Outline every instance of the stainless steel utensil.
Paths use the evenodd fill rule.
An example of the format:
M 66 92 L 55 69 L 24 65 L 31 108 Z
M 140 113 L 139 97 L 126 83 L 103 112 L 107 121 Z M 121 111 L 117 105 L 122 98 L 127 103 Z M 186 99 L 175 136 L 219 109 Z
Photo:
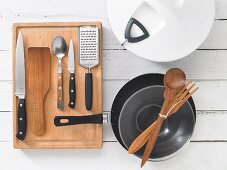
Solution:
M 18 124 L 18 130 L 16 136 L 19 140 L 24 140 L 26 135 L 26 123 L 27 125 L 26 116 L 25 97 L 25 69 L 24 54 L 24 50 L 22 33 L 20 32 L 19 31 L 16 48 L 16 54 L 15 73 L 15 95 L 19 98 L 18 103 L 18 114 L 17 118 Z
M 67 49 L 67 45 L 63 37 L 59 36 L 55 37 L 52 43 L 52 49 L 53 53 L 58 59 L 58 89 L 57 98 L 58 96 L 57 107 L 61 110 L 65 109 L 64 108 L 63 97 L 63 91 L 62 70 L 62 58 L 66 55 Z
M 68 106 L 73 109 L 75 106 L 76 93 L 75 84 L 75 70 L 74 66 L 75 68 L 74 57 L 74 51 L 73 42 L 71 38 L 68 52 L 68 70 L 70 74 L 69 85 L 69 102 Z
M 84 27 L 80 27 L 79 34 L 79 60 L 78 60 L 80 65 L 88 69 L 88 73 L 85 74 L 85 98 L 86 108 L 87 110 L 91 110 L 92 106 L 92 96 L 93 92 L 92 87 L 93 86 L 92 79 L 92 73 L 90 72 L 91 68 L 95 67 L 99 62 L 99 32 L 98 27 L 92 26 L 82 26 Z

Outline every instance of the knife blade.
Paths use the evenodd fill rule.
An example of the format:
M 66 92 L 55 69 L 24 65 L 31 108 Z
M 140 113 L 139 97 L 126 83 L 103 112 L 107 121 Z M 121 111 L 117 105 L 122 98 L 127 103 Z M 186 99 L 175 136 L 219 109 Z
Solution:
M 71 38 L 70 43 L 70 44 L 68 52 L 68 70 L 70 74 L 69 85 L 69 102 L 68 106 L 73 109 L 75 106 L 76 95 L 75 82 L 75 75 L 74 64 L 75 66 L 74 57 L 74 51 L 73 42 Z
M 18 37 L 17 42 L 16 49 L 15 74 L 15 96 L 19 97 L 18 98 L 18 104 L 17 117 L 18 127 L 16 137 L 20 140 L 24 140 L 26 135 L 26 123 L 27 125 L 26 116 L 25 95 L 25 71 L 24 54 L 24 50 L 22 33 L 20 31 Z

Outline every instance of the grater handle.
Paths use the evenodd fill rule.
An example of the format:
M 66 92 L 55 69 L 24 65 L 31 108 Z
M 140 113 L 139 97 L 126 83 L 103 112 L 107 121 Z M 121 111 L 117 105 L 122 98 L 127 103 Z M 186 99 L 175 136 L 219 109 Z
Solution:
M 92 79 L 92 73 L 88 72 L 90 73 L 86 73 L 85 76 L 85 98 L 86 108 L 87 110 L 91 110 L 92 106 L 92 98 L 93 92 L 92 88 L 93 84 Z

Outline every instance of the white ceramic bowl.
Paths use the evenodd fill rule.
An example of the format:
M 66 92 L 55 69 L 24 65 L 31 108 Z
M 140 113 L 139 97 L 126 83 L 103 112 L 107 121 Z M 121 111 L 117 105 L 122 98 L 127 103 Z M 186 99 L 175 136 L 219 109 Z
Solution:
M 138 56 L 152 61 L 161 62 L 167 62 L 176 60 L 186 56 L 198 48 L 206 38 L 210 31 L 213 23 L 215 11 L 214 0 L 138 0 L 109 0 L 108 7 L 108 17 L 112 30 L 121 44 L 125 39 L 124 34 L 126 26 L 130 18 L 132 17 L 140 21 L 148 31 L 150 35 L 150 37 L 138 43 L 130 43 L 128 42 L 124 44 L 125 48 Z M 131 34 L 134 36 L 141 35 L 141 31 L 134 27 L 133 26 Z

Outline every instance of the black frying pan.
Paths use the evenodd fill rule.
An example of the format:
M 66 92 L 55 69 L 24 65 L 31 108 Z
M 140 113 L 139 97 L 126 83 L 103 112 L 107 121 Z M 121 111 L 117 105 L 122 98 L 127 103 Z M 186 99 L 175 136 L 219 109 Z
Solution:
M 135 78 L 130 81 L 123 86 L 116 96 L 113 103 L 111 110 L 111 123 L 113 131 L 117 139 L 122 146 L 127 149 L 135 138 L 153 122 L 155 121 L 157 117 L 163 102 L 163 90 L 164 92 L 163 81 L 164 75 L 160 74 L 146 74 Z M 193 100 L 190 98 L 179 111 L 175 114 L 171 116 L 165 121 L 160 133 L 153 151 L 150 157 L 151 160 L 160 160 L 169 158 L 175 154 L 188 143 L 192 134 L 195 124 L 196 112 Z M 78 124 L 83 124 L 92 123 L 101 124 L 103 120 L 101 114 L 97 115 L 80 117 L 76 116 L 56 116 L 54 122 L 56 126 L 66 126 Z M 141 158 L 144 148 L 142 148 L 135 154 Z M 64 123 L 61 123 L 61 119 L 68 119 L 68 122 Z
M 126 149 L 128 148 L 135 138 L 153 122 L 155 121 L 157 117 L 163 102 L 163 81 L 164 75 L 160 74 L 146 74 L 135 78 L 125 84 L 122 88 L 118 93 L 114 100 L 111 111 L 111 120 L 112 128 L 116 137 L 122 146 Z M 194 103 L 191 97 L 188 101 L 178 112 L 183 113 L 187 113 L 189 120 L 185 119 L 180 125 L 187 123 L 184 129 L 187 134 L 183 141 L 177 147 L 173 147 L 175 144 L 171 146 L 171 142 L 167 143 L 163 146 L 169 146 L 172 148 L 165 147 L 164 149 L 162 144 L 161 146 L 162 148 L 157 149 L 157 146 L 164 141 L 172 137 L 176 139 L 177 136 L 167 134 L 168 136 L 164 133 L 158 137 L 157 142 L 152 153 L 151 160 L 159 160 L 168 158 L 172 156 L 182 147 L 187 144 L 192 134 L 194 128 L 196 115 L 196 111 Z M 181 114 L 177 113 L 167 119 L 171 121 L 169 122 L 175 122 L 179 121 L 179 118 L 186 118 Z M 135 154 L 140 157 L 142 156 L 144 148 L 143 148 Z M 171 132 L 177 134 L 175 135 L 179 135 L 179 131 L 176 130 Z M 167 128 L 165 122 L 161 132 Z M 152 87 L 156 87 L 160 86 L 154 90 L 152 90 Z M 158 98 L 157 91 L 160 95 Z M 132 98 L 136 94 L 138 95 Z M 155 113 L 152 116 L 151 113 Z M 152 95 L 156 94 L 155 97 Z M 175 125 L 174 123 L 170 125 Z

